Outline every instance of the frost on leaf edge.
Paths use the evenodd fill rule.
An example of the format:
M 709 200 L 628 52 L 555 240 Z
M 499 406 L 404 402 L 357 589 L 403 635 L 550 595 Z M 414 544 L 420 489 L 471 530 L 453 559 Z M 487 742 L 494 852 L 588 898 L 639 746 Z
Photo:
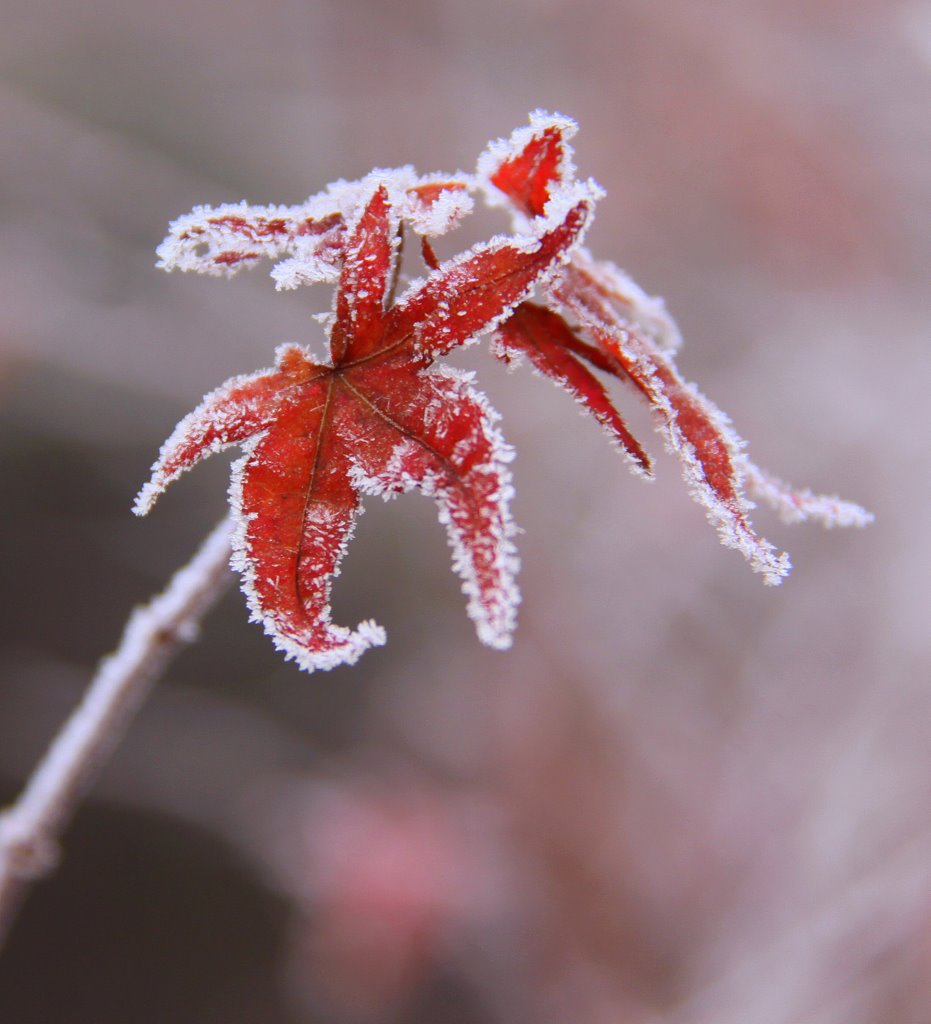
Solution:
M 383 183 L 393 193 L 393 205 L 399 217 L 418 235 L 435 238 L 458 226 L 461 220 L 473 211 L 476 185 L 470 174 L 443 175 L 440 171 L 420 176 L 410 164 L 395 168 L 376 168 L 357 181 L 340 180 L 329 184 L 324 190 L 295 205 L 250 205 L 246 200 L 214 206 L 200 205 L 169 223 L 169 233 L 156 250 L 158 268 L 227 277 L 264 259 L 282 258 L 270 272 L 280 290 L 318 282 L 333 283 L 339 276 L 339 261 L 326 250 L 334 235 L 356 220 L 374 188 Z
M 475 180 L 488 206 L 506 208 L 511 212 L 514 229 L 523 233 L 535 231 L 540 215 L 534 217 L 521 210 L 492 180 L 502 164 L 518 159 L 527 146 L 550 130 L 555 129 L 559 137 L 559 156 L 554 176 L 550 184 L 550 197 L 542 214 L 551 220 L 558 206 L 565 207 L 565 196 L 580 186 L 588 192 L 594 202 L 605 197 L 607 192 L 593 179 L 578 181 L 573 148 L 569 142 L 577 133 L 579 124 L 571 117 L 538 109 L 529 114 L 529 124 L 517 128 L 506 138 L 500 138 L 490 143 L 478 159 Z M 628 274 L 610 261 L 594 259 L 582 243 L 573 248 L 599 276 L 601 284 L 624 309 L 625 320 L 631 327 L 649 335 L 663 352 L 673 355 L 682 345 L 681 330 L 668 310 L 662 297 L 650 295 Z
M 307 353 L 303 347 L 288 343 L 275 348 L 276 366 L 247 374 L 235 375 L 206 394 L 195 409 L 184 416 L 161 446 L 157 457 L 150 468 L 150 478 L 139 491 L 131 509 L 136 516 L 146 516 L 168 486 L 204 459 L 244 442 L 218 438 L 205 447 L 188 465 L 183 465 L 168 473 L 164 472 L 163 465 L 169 461 L 172 454 L 186 439 L 190 438 L 197 427 L 209 423 L 211 407 L 237 388 L 243 388 L 275 372 L 280 358 L 291 348 Z
M 438 507 L 438 521 L 444 527 L 452 554 L 452 568 L 461 580 L 461 590 L 467 599 L 467 614 L 474 624 L 480 642 L 501 651 L 512 645 L 521 596 L 517 580 L 521 562 L 513 538 L 520 532 L 510 512 L 510 503 L 515 494 L 509 464 L 516 454 L 496 425 L 501 417 L 482 393 L 469 386 L 475 374 L 444 364 L 420 370 L 420 375 L 439 378 L 462 387 L 466 398 L 474 403 L 480 414 L 482 433 L 490 441 L 491 451 L 484 468 L 497 476 L 498 490 L 493 499 L 501 521 L 501 529 L 491 533 L 495 555 L 494 569 L 501 582 L 494 606 L 500 610 L 494 618 L 490 617 L 463 533 L 457 527 L 450 512 L 449 488 L 439 485 L 437 473 L 427 472 L 420 481 L 402 469 L 404 453 L 416 443 L 406 438 L 399 443 L 380 476 L 369 475 L 357 463 L 350 471 L 350 478 L 360 495 L 379 497 L 386 501 L 401 493 L 416 491 L 425 497 L 433 498 Z
M 245 596 L 251 622 L 259 623 L 286 660 L 293 660 L 303 670 L 310 672 L 318 670 L 328 671 L 341 665 L 353 665 L 370 648 L 384 645 L 387 639 L 386 630 L 372 619 L 363 620 L 353 629 L 335 623 L 332 619 L 332 607 L 329 601 L 320 609 L 318 620 L 323 623 L 330 638 L 339 641 L 321 650 L 314 650 L 280 629 L 274 616 L 263 608 L 256 582 L 257 565 L 250 553 L 246 535 L 251 516 L 244 512 L 242 492 L 247 467 L 256 447 L 260 445 L 265 436 L 263 431 L 241 444 L 243 454 L 231 466 L 229 493 L 230 516 L 233 522 L 231 568 L 240 574 L 241 590 Z M 360 503 L 352 512 L 349 527 L 342 535 L 327 585 L 328 596 L 341 571 L 341 564 L 355 531 L 357 520 L 364 510 Z

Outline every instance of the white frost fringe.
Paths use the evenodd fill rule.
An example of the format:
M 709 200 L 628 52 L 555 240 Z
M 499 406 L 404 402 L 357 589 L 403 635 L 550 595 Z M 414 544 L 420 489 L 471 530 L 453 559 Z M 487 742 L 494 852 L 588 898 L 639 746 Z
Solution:
M 812 520 L 827 528 L 840 527 L 863 527 L 874 521 L 874 515 L 855 503 L 830 495 L 819 495 L 808 489 L 798 489 L 761 469 L 749 460 L 744 460 L 743 466 L 745 486 L 751 496 L 766 503 L 776 511 L 782 521 L 790 525 Z

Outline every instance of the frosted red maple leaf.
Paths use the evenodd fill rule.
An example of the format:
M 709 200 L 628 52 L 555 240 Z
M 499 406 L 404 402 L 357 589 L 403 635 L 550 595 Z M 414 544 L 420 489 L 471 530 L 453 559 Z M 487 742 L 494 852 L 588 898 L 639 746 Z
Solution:
M 651 461 L 626 427 L 603 388 L 584 363 L 631 384 L 653 409 L 667 448 L 679 458 L 690 493 L 702 504 L 725 545 L 739 550 L 767 584 L 779 584 L 792 567 L 789 558 L 755 533 L 747 516 L 752 506 L 742 489 L 774 506 L 786 522 L 814 519 L 826 526 L 865 526 L 873 517 L 855 504 L 792 487 L 759 469 L 744 455 L 744 443 L 733 431 L 726 416 L 677 372 L 673 357 L 682 340 L 662 301 L 646 295 L 627 275 L 607 261 L 596 261 L 580 246 L 576 246 L 564 267 L 547 282 L 544 306 L 522 302 L 496 333 L 496 352 L 506 362 L 521 354 L 528 355 L 536 368 L 569 390 L 605 426 L 639 475 L 652 475 Z M 480 159 L 478 179 L 492 203 L 509 202 L 518 229 L 533 230 L 533 224 L 575 187 L 575 169 L 568 141 L 577 129 L 571 119 L 535 112 L 529 127 L 516 130 L 509 140 L 492 143 Z
M 631 384 L 654 409 L 668 448 L 680 458 L 687 483 L 728 546 L 737 547 L 768 583 L 778 583 L 789 571 L 789 559 L 752 531 L 743 486 L 773 504 L 788 522 L 812 517 L 827 525 L 863 525 L 872 518 L 856 505 L 790 488 L 749 463 L 725 416 L 678 374 L 673 361 L 680 335 L 664 307 L 610 263 L 595 262 L 580 245 L 601 190 L 592 182 L 577 182 L 568 141 L 576 129 L 571 120 L 538 112 L 507 141 L 494 142 L 480 159 L 477 175 L 420 176 L 410 167 L 372 173 L 358 182 L 338 182 L 296 207 L 203 206 L 176 221 L 158 252 L 163 267 L 226 275 L 266 257 L 283 258 L 271 271 L 280 289 L 321 281 L 337 283 L 329 326 L 330 362 L 318 363 L 299 345 L 279 347 L 275 369 L 232 379 L 205 398 L 167 440 L 134 509 L 144 514 L 167 485 L 201 458 L 235 444 L 245 452 L 233 469 L 234 564 L 242 573 L 250 610 L 284 652 L 307 671 L 353 662 L 370 646 L 385 642 L 382 628 L 367 620 L 353 631 L 332 623 L 328 596 L 365 494 L 386 497 L 415 488 L 437 500 L 480 639 L 499 649 L 510 645 L 519 596 L 513 580 L 517 564 L 509 513 L 511 452 L 494 426 L 497 416 L 461 372 L 435 365 L 435 360 L 491 331 L 495 350 L 506 361 L 522 354 L 579 400 L 599 421 L 639 475 L 652 476 L 652 461 L 627 427 L 603 385 L 586 365 Z M 513 210 L 514 230 L 440 264 L 427 238 L 456 227 L 477 194 Z M 431 273 L 395 300 L 404 228 L 421 236 L 421 252 Z
M 514 582 L 516 564 L 508 506 L 512 490 L 507 464 L 512 455 L 494 426 L 496 415 L 460 372 L 432 365 L 434 360 L 490 329 L 541 282 L 579 237 L 590 216 L 592 201 L 579 190 L 574 205 L 535 234 L 494 239 L 440 265 L 394 302 L 401 218 L 410 215 L 410 192 L 396 176 L 375 173 L 354 195 L 368 197 L 354 220 L 343 214 L 323 231 L 288 236 L 323 239 L 341 265 L 329 338 L 331 362 L 315 363 L 304 349 L 291 345 L 278 349 L 276 369 L 228 381 L 183 420 L 163 447 L 151 480 L 137 498 L 136 511 L 145 512 L 165 486 L 203 457 L 233 444 L 242 445 L 246 455 L 233 469 L 232 503 L 235 513 L 234 562 L 243 573 L 251 610 L 284 652 L 308 670 L 354 662 L 367 647 L 385 642 L 382 628 L 368 621 L 351 631 L 330 621 L 329 590 L 365 494 L 390 495 L 415 488 L 436 498 L 480 638 L 493 647 L 509 646 L 518 598 Z M 423 201 L 428 207 L 444 201 L 445 187 Z M 235 265 L 223 250 L 220 265 Z

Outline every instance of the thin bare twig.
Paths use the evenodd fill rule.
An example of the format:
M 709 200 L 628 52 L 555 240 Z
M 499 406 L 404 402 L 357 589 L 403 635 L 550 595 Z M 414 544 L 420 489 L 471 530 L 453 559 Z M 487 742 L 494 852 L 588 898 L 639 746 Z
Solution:
M 103 660 L 79 705 L 67 720 L 18 798 L 0 817 L 0 947 L 32 882 L 54 870 L 58 860 L 58 839 L 96 775 L 107 760 L 152 687 L 178 651 L 196 638 L 200 620 L 218 599 L 231 576 L 229 569 L 231 523 L 225 519 L 211 532 L 193 558 L 174 575 L 164 592 L 132 612 L 116 651 Z

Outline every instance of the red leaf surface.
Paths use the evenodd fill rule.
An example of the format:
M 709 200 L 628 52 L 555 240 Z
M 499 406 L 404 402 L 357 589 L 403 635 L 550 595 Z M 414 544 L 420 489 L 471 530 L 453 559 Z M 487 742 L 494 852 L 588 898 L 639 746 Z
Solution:
M 499 351 L 505 356 L 518 350 L 528 353 L 536 368 L 568 389 L 608 430 L 636 467 L 646 472 L 650 462 L 619 417 L 604 389 L 579 361 L 581 357 L 600 370 L 633 384 L 657 415 L 667 448 L 680 459 L 684 476 L 694 498 L 704 505 L 724 544 L 738 549 L 767 583 L 778 584 L 791 568 L 789 558 L 755 533 L 747 516 L 752 505 L 743 495 L 745 482 L 755 495 L 775 506 L 786 521 L 814 518 L 826 525 L 865 525 L 872 517 L 854 504 L 797 490 L 757 469 L 743 454 L 743 442 L 734 434 L 725 415 L 678 373 L 672 358 L 681 338 L 660 300 L 652 299 L 611 263 L 597 262 L 577 248 L 548 286 L 549 309 L 523 303 L 497 333 Z M 479 161 L 478 177 L 492 193 L 505 196 L 515 212 L 515 223 L 544 215 L 555 201 L 574 187 L 575 172 L 568 140 L 576 131 L 573 122 L 536 111 L 529 127 L 516 130 L 509 140 L 493 143 Z
M 278 349 L 276 369 L 228 381 L 180 423 L 165 445 L 137 502 L 136 511 L 145 513 L 167 484 L 206 455 L 237 443 L 246 453 L 235 465 L 231 495 L 237 519 L 233 560 L 242 573 L 251 610 L 284 652 L 309 671 L 354 662 L 367 647 L 385 642 L 381 627 L 365 621 L 354 632 L 330 621 L 329 590 L 366 493 L 385 496 L 416 488 L 436 499 L 480 639 L 496 648 L 509 646 L 518 599 L 514 581 L 516 562 L 509 514 L 511 453 L 494 427 L 497 416 L 459 373 L 431 366 L 435 359 L 503 321 L 578 241 L 591 209 L 584 199 L 535 237 L 498 238 L 442 264 L 393 304 L 390 299 L 397 271 L 399 220 L 415 215 L 389 179 L 375 184 L 351 227 L 345 227 L 339 251 L 341 267 L 330 337 L 331 362 L 316 363 L 297 345 Z
M 557 313 L 533 303 L 526 302 L 521 304 L 499 329 L 496 336 L 496 353 L 506 361 L 521 353 L 527 355 L 539 372 L 555 381 L 586 407 L 630 460 L 634 471 L 646 476 L 652 476 L 652 463 L 615 408 L 604 386 L 581 362 L 577 355 L 583 355 L 603 369 L 610 369 L 610 364 L 600 358 L 600 352 L 576 338 L 571 329 Z
M 561 182 L 564 159 L 564 134 L 558 125 L 549 125 L 539 132 L 534 134 L 523 149 L 511 159 L 504 160 L 490 177 L 491 182 L 509 197 L 521 211 L 532 216 L 542 215 L 551 195 L 552 186 Z

